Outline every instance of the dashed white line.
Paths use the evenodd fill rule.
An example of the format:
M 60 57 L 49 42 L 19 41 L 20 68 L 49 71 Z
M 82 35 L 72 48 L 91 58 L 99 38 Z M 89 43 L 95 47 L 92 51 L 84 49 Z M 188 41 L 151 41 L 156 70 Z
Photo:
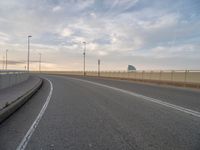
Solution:
M 51 98 L 52 93 L 53 91 L 53 87 L 52 83 L 49 79 L 45 79 L 50 83 L 50 91 L 45 103 L 42 108 L 40 112 L 33 123 L 28 131 L 20 143 L 16 150 L 25 150 L 26 147 L 31 137 L 39 123 L 39 122 L 41 119 L 48 105 Z
M 66 78 L 69 78 L 80 81 L 89 83 L 95 85 L 111 89 L 117 91 L 127 94 L 149 101 L 165 106 L 169 108 L 170 108 L 186 113 L 200 118 L 200 112 L 196 111 L 186 108 L 176 105 L 166 102 L 165 102 L 161 100 L 149 97 L 139 94 L 125 90 L 114 87 L 99 83 L 86 80 L 74 78 L 68 77 Z

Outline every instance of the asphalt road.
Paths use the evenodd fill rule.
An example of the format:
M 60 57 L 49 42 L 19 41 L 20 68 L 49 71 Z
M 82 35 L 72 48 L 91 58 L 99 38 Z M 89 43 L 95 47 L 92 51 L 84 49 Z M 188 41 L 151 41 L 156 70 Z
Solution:
M 52 94 L 50 96 L 51 87 L 50 83 L 46 80 L 40 90 L 22 107 L 19 110 L 0 125 L 0 150 L 9 150 L 16 149 L 22 142 L 25 136 L 26 137 L 26 149 L 52 149 L 87 150 L 138 150 L 200 150 L 200 116 L 188 113 L 189 111 L 179 110 L 178 106 L 199 112 L 200 110 L 200 92 L 196 90 L 192 90 L 135 83 L 135 82 L 111 80 L 106 79 L 88 78 L 57 76 L 42 76 L 51 80 L 53 89 Z M 41 120 L 39 120 L 36 125 L 27 139 L 26 135 L 32 125 L 36 119 L 39 114 Z M 46 108 L 41 117 L 40 115 L 45 103 Z M 151 101 L 150 97 L 159 101 Z M 168 104 L 172 104 L 177 107 L 172 107 Z M 51 99 L 47 104 L 48 97 Z M 159 102 L 167 102 L 167 104 L 162 103 Z

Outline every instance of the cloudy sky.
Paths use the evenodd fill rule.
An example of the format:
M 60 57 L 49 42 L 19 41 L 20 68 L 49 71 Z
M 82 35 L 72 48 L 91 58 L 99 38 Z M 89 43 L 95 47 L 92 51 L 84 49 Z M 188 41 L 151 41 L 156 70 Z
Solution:
M 2 69 L 2 60 L 5 55 L 5 50 L 8 49 L 9 69 L 24 69 L 26 64 L 27 54 L 27 36 L 32 34 L 31 43 L 31 70 L 38 69 L 38 65 L 39 53 L 42 53 L 42 68 L 46 70 L 81 70 L 83 59 L 83 41 L 87 41 L 86 64 L 87 70 L 97 70 L 97 60 L 101 58 L 102 70 L 125 70 L 128 64 L 133 64 L 138 70 L 147 69 L 200 69 L 200 0 L 0 0 L 0 61 Z

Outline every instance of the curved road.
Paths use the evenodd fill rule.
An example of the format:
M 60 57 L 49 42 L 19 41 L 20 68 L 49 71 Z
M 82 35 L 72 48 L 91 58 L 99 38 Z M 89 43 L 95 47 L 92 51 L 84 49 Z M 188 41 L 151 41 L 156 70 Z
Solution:
M 88 150 L 161 150 L 200 150 L 200 92 L 197 90 L 192 90 L 147 84 L 143 84 L 126 81 L 121 81 L 105 79 L 62 76 L 44 75 L 41 77 L 46 78 L 41 89 L 22 107 L 19 110 L 0 125 L 0 149 L 5 150 L 20 149 L 50 149 Z

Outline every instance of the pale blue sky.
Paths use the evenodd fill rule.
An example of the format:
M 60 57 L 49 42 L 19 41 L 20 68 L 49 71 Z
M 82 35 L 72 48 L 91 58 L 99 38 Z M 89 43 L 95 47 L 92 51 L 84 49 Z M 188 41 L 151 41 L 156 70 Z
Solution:
M 128 64 L 134 64 L 138 70 L 147 69 L 200 69 L 200 0 L 0 0 L 0 61 L 5 53 L 5 49 L 9 49 L 8 56 L 10 63 L 9 68 L 16 69 L 23 69 L 26 61 L 27 47 L 27 35 L 32 35 L 31 44 L 31 69 L 38 69 L 38 53 L 41 52 L 43 60 L 43 69 L 50 70 L 78 70 L 82 69 L 82 54 L 83 48 L 79 41 L 87 41 L 87 64 L 86 66 L 88 70 L 96 70 L 97 66 L 97 59 L 101 58 L 103 70 L 125 70 Z

